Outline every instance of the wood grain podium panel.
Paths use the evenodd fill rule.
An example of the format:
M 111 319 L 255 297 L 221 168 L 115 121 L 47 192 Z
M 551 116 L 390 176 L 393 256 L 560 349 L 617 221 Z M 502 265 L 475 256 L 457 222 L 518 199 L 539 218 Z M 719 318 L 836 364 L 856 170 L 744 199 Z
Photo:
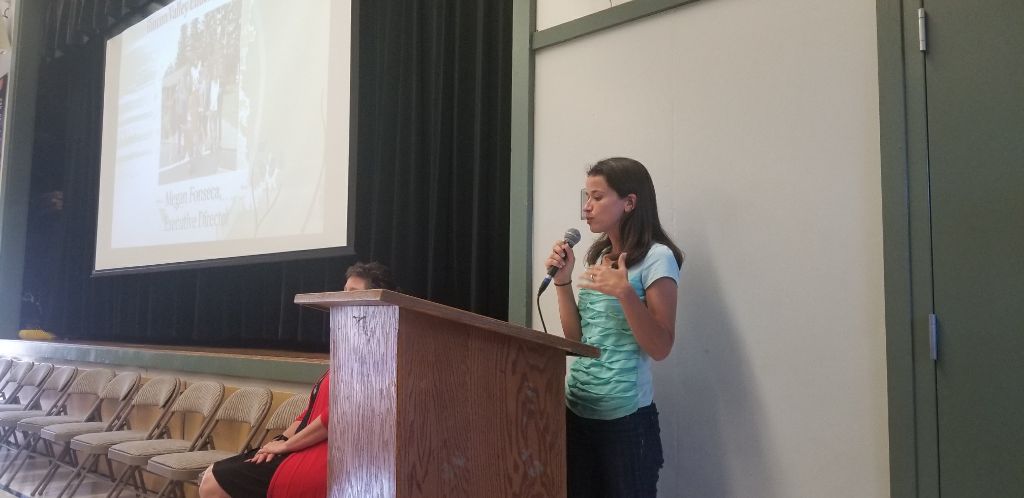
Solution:
M 477 334 L 470 325 L 448 322 L 425 314 L 403 310 L 400 315 L 400 330 L 444 330 L 443 334 L 401 333 L 399 343 L 399 416 L 404 422 L 398 426 L 397 453 L 398 497 L 484 497 L 565 496 L 565 456 L 564 395 L 565 355 L 557 350 L 494 334 Z
M 393 306 L 355 306 L 335 309 L 331 316 L 332 331 L 344 331 L 331 334 L 331 385 L 329 433 L 329 457 L 328 496 L 332 498 L 361 498 L 394 496 L 395 484 L 396 371 L 399 309 Z
M 331 417 L 329 425 L 329 494 L 330 498 L 564 497 L 566 492 L 564 383 L 566 354 L 597 356 L 593 347 L 385 290 L 297 295 L 296 302 L 331 311 Z

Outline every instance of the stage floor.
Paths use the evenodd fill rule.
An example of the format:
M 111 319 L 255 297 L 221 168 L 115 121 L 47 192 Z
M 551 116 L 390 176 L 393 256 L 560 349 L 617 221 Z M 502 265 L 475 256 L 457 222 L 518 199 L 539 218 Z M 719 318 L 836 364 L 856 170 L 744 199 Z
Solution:
M 235 348 L 199 346 L 165 345 L 121 343 L 92 341 L 38 341 L 42 343 L 107 347 L 126 348 L 155 351 L 177 352 L 256 357 L 261 358 L 281 358 L 318 361 L 329 361 L 329 353 L 302 352 L 253 348 Z
M 207 375 L 248 378 L 257 381 L 272 381 L 311 384 L 326 370 L 329 360 L 329 354 L 252 348 L 226 348 L 220 347 L 153 345 L 104 342 L 76 341 L 36 341 L 0 339 L 0 351 L 4 356 L 57 363 L 65 362 L 138 368 Z

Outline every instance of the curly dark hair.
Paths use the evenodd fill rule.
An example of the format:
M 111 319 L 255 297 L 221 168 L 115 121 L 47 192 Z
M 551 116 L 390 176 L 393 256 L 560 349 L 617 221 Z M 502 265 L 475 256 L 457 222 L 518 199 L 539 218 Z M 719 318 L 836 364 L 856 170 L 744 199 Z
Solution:
M 356 277 L 364 279 L 372 289 L 398 290 L 392 275 L 390 269 L 386 266 L 377 262 L 368 262 L 370 263 L 357 262 L 348 268 L 345 275 L 347 279 L 352 277 Z

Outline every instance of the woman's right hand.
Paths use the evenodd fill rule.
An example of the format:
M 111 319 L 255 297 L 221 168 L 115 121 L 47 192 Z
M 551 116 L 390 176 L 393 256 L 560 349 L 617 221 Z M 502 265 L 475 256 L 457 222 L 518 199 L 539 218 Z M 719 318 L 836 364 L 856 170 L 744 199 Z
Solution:
M 260 463 L 269 462 L 275 458 L 275 456 L 287 453 L 286 440 L 272 440 L 261 447 L 254 456 L 246 461 L 259 464 Z
M 545 267 L 556 267 L 560 269 L 553 275 L 553 280 L 556 285 L 565 285 L 571 281 L 572 273 L 575 263 L 575 257 L 572 247 L 564 240 L 557 240 L 553 246 L 551 252 L 545 262 Z

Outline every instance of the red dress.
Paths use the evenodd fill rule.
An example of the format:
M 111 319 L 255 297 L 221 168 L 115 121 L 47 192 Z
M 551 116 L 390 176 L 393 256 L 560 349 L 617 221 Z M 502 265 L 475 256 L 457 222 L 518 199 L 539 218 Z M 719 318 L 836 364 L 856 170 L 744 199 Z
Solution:
M 326 439 L 311 446 L 288 455 L 275 472 L 272 478 L 267 494 L 268 498 L 327 498 L 327 475 L 328 443 Z M 319 418 L 326 428 L 329 421 L 330 371 L 320 383 L 319 390 L 311 407 L 310 424 Z M 304 411 L 295 421 L 301 421 L 305 415 Z

